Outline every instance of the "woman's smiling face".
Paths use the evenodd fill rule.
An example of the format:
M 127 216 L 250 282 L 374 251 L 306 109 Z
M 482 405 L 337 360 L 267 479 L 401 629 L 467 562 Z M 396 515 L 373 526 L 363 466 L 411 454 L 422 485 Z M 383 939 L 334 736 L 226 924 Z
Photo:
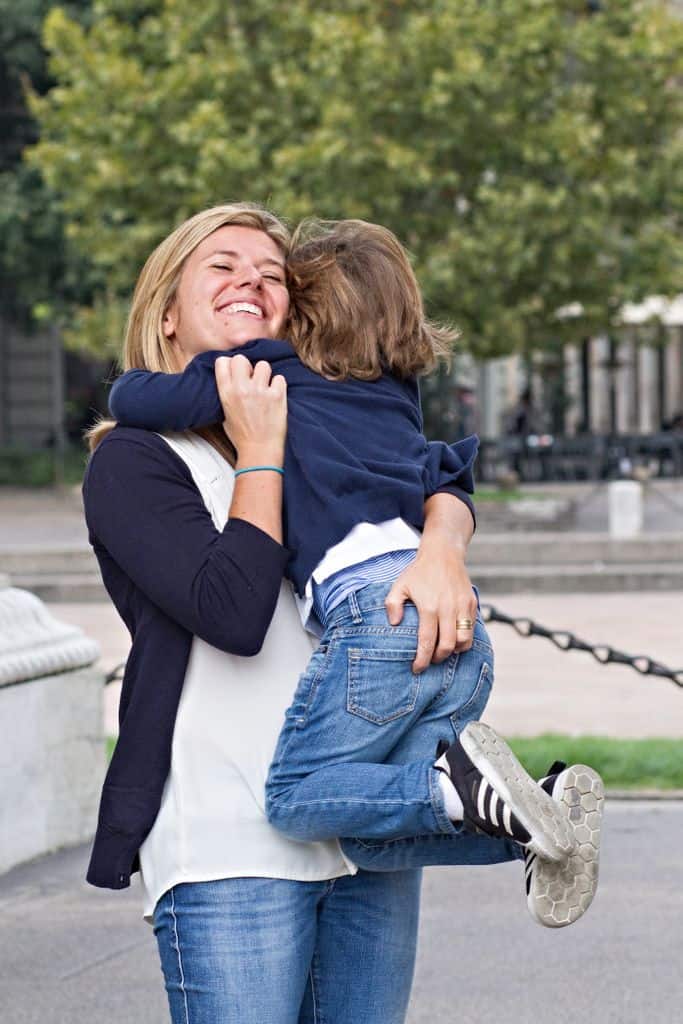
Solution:
M 289 307 L 289 299 L 285 276 L 285 258 L 277 243 L 260 229 L 227 224 L 205 238 L 188 257 L 182 272 L 176 295 L 163 319 L 164 333 L 174 346 L 182 367 L 200 352 L 215 349 L 233 349 L 256 337 L 276 338 L 282 334 Z

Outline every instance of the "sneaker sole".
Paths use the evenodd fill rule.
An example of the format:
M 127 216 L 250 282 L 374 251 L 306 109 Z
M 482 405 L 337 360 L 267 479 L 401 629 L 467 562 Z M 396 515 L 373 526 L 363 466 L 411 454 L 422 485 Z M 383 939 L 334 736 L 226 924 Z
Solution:
M 553 797 L 563 809 L 573 831 L 577 846 L 576 851 L 560 864 L 538 859 L 534 863 L 527 903 L 532 917 L 539 923 L 547 927 L 561 928 L 573 923 L 583 915 L 593 901 L 598 882 L 602 814 L 604 803 L 604 787 L 601 777 L 592 769 L 583 765 L 574 765 L 560 774 L 553 790 Z
M 532 779 L 521 765 L 507 744 L 491 727 L 481 722 L 469 722 L 459 737 L 463 748 L 471 760 L 487 781 L 510 808 L 530 835 L 530 839 L 524 848 L 541 856 L 544 860 L 564 863 L 576 847 L 576 840 L 565 809 L 553 799 Z

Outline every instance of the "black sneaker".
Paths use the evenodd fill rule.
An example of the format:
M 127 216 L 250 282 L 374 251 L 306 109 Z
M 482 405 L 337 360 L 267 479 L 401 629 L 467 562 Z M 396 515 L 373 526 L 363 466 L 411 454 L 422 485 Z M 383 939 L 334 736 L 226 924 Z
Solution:
M 463 803 L 465 827 L 473 831 L 516 841 L 529 852 L 542 856 L 545 860 L 564 863 L 577 845 L 566 814 L 556 801 L 528 775 L 503 739 L 489 726 L 481 722 L 469 722 L 457 740 L 445 749 L 439 745 L 435 767 L 449 775 Z
M 564 811 L 572 829 L 576 843 L 576 850 L 562 862 L 552 862 L 528 851 L 525 854 L 525 876 L 528 910 L 536 922 L 547 927 L 560 928 L 573 923 L 583 915 L 592 902 L 597 889 L 604 790 L 602 779 L 593 769 L 583 765 L 573 765 L 568 768 L 563 762 L 555 762 L 544 779 L 538 783 Z

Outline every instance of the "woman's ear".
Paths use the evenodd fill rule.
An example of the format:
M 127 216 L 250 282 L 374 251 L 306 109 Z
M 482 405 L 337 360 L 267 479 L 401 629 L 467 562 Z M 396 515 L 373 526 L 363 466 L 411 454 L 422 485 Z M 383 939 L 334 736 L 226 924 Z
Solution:
M 162 327 L 164 335 L 167 339 L 171 339 L 174 337 L 177 327 L 178 318 L 177 313 L 176 303 L 172 302 L 164 314 L 162 321 Z

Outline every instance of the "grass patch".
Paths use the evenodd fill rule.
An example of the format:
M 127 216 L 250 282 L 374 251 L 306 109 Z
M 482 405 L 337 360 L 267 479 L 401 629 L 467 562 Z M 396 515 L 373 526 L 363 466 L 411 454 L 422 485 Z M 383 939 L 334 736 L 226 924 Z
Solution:
M 543 776 L 555 759 L 573 763 L 584 763 L 596 769 L 602 776 L 607 787 L 615 789 L 642 788 L 665 789 L 683 789 L 683 740 L 663 738 L 641 739 L 621 739 L 596 736 L 571 736 L 559 734 L 544 734 L 537 737 L 508 739 L 509 744 L 528 772 L 535 778 Z
M 537 737 L 508 739 L 509 744 L 528 772 L 535 778 L 541 778 L 555 759 L 571 763 L 584 763 L 596 769 L 602 776 L 607 787 L 614 789 L 643 788 L 660 789 L 683 789 L 683 740 L 669 739 L 632 739 L 626 740 L 593 736 L 571 736 L 559 734 L 545 734 Z M 116 739 L 110 736 L 107 740 L 107 759 L 111 758 Z
M 7 447 L 0 447 L 0 486 L 38 487 L 51 486 L 55 481 L 55 453 L 48 449 L 37 451 Z M 63 467 L 64 483 L 68 485 L 80 483 L 84 473 L 87 454 L 83 446 L 68 446 L 64 456 Z
M 473 499 L 476 505 L 482 502 L 505 503 L 503 502 L 522 500 L 544 500 L 550 497 L 547 493 L 537 492 L 530 493 L 516 489 L 477 487 L 474 492 Z

